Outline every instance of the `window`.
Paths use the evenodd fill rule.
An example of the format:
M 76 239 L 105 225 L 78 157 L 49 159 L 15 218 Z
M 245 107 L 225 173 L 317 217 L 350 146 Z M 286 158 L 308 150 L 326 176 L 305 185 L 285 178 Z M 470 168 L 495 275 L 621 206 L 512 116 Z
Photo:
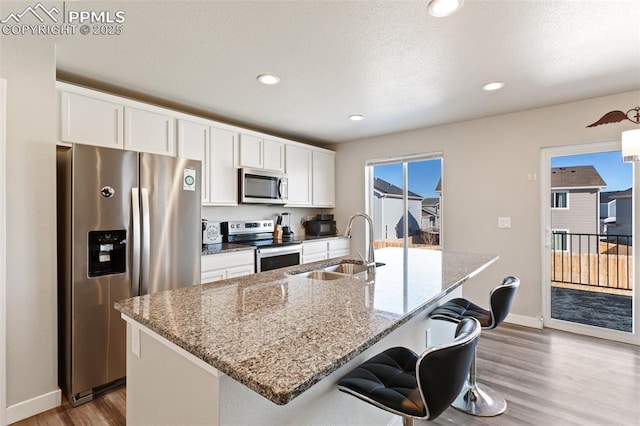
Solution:
M 568 193 L 566 192 L 552 192 L 551 201 L 551 208 L 567 208 L 568 206 Z
M 367 163 L 370 189 L 368 211 L 374 222 L 374 235 L 376 248 L 393 247 L 403 247 L 406 243 L 408 247 L 421 248 L 440 249 L 442 186 L 442 158 L 440 153 L 377 161 L 372 160 Z
M 557 251 L 568 251 L 568 230 L 553 230 L 552 233 L 553 233 L 552 250 Z

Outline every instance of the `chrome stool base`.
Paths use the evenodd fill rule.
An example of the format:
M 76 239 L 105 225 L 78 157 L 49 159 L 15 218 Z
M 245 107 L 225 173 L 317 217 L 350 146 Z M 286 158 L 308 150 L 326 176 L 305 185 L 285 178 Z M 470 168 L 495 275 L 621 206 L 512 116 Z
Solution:
M 507 406 L 505 399 L 500 396 L 496 391 L 486 386 L 476 383 L 474 386 L 467 382 L 462 391 L 452 404 L 452 406 L 460 411 L 476 416 L 489 417 L 500 415 L 506 410 Z

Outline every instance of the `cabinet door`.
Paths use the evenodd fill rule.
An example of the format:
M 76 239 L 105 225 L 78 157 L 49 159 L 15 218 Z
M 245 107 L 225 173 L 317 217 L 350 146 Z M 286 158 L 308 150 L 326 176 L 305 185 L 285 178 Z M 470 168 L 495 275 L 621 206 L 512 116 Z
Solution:
M 237 133 L 212 127 L 210 129 L 211 141 L 210 162 L 211 192 L 210 203 L 218 205 L 238 205 L 238 148 Z
M 124 113 L 121 105 L 72 93 L 60 92 L 60 139 L 65 142 L 102 146 L 122 149 L 124 130 L 123 123 Z
M 322 252 L 324 253 L 317 253 L 315 254 L 302 256 L 302 263 L 305 264 L 323 260 L 325 260 L 329 257 L 327 257 L 327 252 Z
M 125 134 L 124 145 L 125 149 L 164 155 L 175 156 L 175 139 L 174 118 L 160 113 L 128 107 L 125 107 Z
M 311 158 L 312 150 L 295 145 L 286 145 L 285 150 L 286 156 L 285 169 L 288 179 L 288 205 L 311 205 L 311 179 L 312 175 L 311 170 Z
M 250 265 L 245 265 L 228 269 L 227 272 L 227 278 L 232 278 L 249 275 L 254 273 L 255 269 L 254 263 Z
M 320 207 L 335 207 L 335 153 L 330 153 L 318 151 L 313 151 L 312 158 L 313 158 L 312 173 L 312 205 Z
M 263 168 L 263 148 L 262 139 L 257 137 L 244 134 L 240 134 L 240 156 L 239 163 L 241 167 L 258 168 Z
M 269 170 L 284 171 L 285 167 L 284 158 L 284 144 L 282 143 L 266 139 L 263 139 L 263 168 Z
M 209 156 L 209 127 L 201 124 L 183 120 L 178 120 L 178 157 L 198 160 L 201 161 L 201 174 L 199 178 L 201 182 L 202 192 L 202 202 L 205 203 L 209 202 L 210 194 L 210 177 Z
M 211 270 L 204 272 L 202 272 L 201 277 L 201 283 L 203 284 L 211 282 L 223 280 L 227 278 L 226 275 L 226 270 L 222 269 L 224 270 Z

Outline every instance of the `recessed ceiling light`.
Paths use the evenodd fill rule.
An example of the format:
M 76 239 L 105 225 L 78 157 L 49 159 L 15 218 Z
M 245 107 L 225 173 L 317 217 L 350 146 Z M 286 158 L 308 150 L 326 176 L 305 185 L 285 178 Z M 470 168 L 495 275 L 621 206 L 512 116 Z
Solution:
M 281 79 L 277 76 L 269 74 L 262 74 L 257 77 L 258 81 L 263 84 L 268 85 L 274 85 L 279 83 Z
M 446 17 L 451 15 L 457 11 L 462 7 L 464 0 L 430 0 L 428 7 L 428 11 L 432 16 L 437 17 Z
M 505 83 L 501 81 L 493 81 L 495 82 L 490 82 L 485 84 L 482 86 L 482 90 L 487 91 L 495 91 L 501 89 L 505 87 Z
M 364 119 L 364 116 L 361 114 L 351 114 L 350 116 L 349 114 L 349 119 L 353 121 L 360 121 Z

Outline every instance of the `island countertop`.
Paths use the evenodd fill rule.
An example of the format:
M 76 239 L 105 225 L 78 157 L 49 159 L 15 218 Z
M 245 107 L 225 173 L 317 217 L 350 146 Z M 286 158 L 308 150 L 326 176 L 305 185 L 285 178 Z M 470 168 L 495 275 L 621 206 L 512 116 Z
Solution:
M 287 403 L 415 316 L 424 311 L 469 278 L 497 260 L 497 256 L 410 249 L 408 259 L 404 262 L 401 248 L 376 249 L 376 260 L 387 264 L 378 268 L 374 277 L 363 275 L 323 281 L 289 275 L 339 263 L 341 258 L 290 267 L 242 277 L 132 298 L 114 304 L 121 313 L 151 330 L 244 385 L 277 404 Z

